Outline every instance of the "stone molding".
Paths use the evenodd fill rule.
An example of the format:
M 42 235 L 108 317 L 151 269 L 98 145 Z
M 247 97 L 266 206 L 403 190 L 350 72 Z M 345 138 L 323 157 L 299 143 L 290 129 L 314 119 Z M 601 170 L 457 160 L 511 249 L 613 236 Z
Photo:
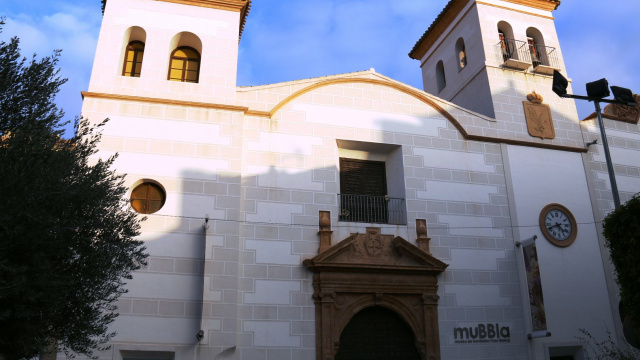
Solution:
M 272 119 L 278 111 L 297 98 L 307 93 L 322 87 L 339 84 L 353 84 L 357 83 L 383 86 L 394 89 L 405 94 L 413 97 L 430 106 L 439 113 L 454 126 L 465 140 L 516 145 L 580 153 L 587 153 L 587 148 L 559 145 L 547 142 L 536 142 L 472 134 L 468 133 L 462 124 L 453 116 L 433 99 L 431 95 L 396 81 L 363 78 L 345 77 L 316 82 L 299 90 L 288 96 L 277 104 L 269 112 L 263 111 L 251 110 L 247 107 L 243 106 L 164 99 L 90 92 L 82 92 L 83 97 L 90 97 L 116 100 L 146 102 L 170 105 L 187 106 L 216 109 L 240 111 L 248 116 L 265 117 Z
M 194 107 L 223 110 L 238 111 L 254 116 L 268 116 L 268 114 L 264 114 L 261 112 L 248 110 L 248 107 L 232 105 L 188 101 L 146 97 L 116 94 L 112 94 L 91 92 L 81 92 L 82 97 L 102 99 L 124 101 L 128 101 L 157 104 L 179 106 Z
M 502 0 L 524 6 L 530 7 L 538 9 L 547 11 L 551 11 L 556 10 L 559 5 L 560 7 L 560 0 Z
M 461 123 L 445 109 L 432 99 L 432 95 L 425 92 L 394 81 L 362 78 L 347 77 L 327 80 L 314 83 L 291 94 L 277 104 L 268 113 L 270 118 L 274 117 L 276 113 L 293 100 L 309 92 L 319 88 L 331 85 L 353 83 L 360 83 L 384 86 L 391 88 L 415 98 L 430 106 L 450 122 L 460 133 L 465 140 L 507 144 L 540 148 L 571 152 L 586 153 L 587 149 L 580 147 L 574 147 L 561 145 L 545 142 L 537 142 L 495 137 L 481 135 L 469 134 Z

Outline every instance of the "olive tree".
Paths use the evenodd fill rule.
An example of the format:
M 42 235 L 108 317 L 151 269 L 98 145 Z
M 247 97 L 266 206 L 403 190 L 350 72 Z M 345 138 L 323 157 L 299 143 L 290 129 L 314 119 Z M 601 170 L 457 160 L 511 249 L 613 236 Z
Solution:
M 34 55 L 29 61 L 20 55 L 18 38 L 0 43 L 0 358 L 7 360 L 31 358 L 42 354 L 45 349 L 64 351 L 69 355 L 80 354 L 91 356 L 101 349 L 114 334 L 107 327 L 117 316 L 115 302 L 125 291 L 125 280 L 131 278 L 131 272 L 145 265 L 147 256 L 141 242 L 136 239 L 140 228 L 139 219 L 126 203 L 123 177 L 110 169 L 115 157 L 102 160 L 95 157 L 100 136 L 98 130 L 107 120 L 93 126 L 86 120 L 75 120 L 75 134 L 64 140 L 64 113 L 54 104 L 55 96 L 66 80 L 59 77 L 57 66 L 60 52 L 38 59 Z

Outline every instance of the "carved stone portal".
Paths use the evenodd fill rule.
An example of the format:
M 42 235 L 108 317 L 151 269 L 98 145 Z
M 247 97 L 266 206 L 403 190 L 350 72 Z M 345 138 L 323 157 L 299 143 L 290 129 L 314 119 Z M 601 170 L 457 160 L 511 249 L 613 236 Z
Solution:
M 381 234 L 380 228 L 367 228 L 365 235 L 356 233 L 311 259 L 304 260 L 304 265 L 314 273 L 314 296 L 316 308 L 316 342 L 317 360 L 333 360 L 340 346 L 340 336 L 351 319 L 363 309 L 377 306 L 391 310 L 404 320 L 411 329 L 415 337 L 415 344 L 422 360 L 440 360 L 440 353 L 437 308 L 438 297 L 437 293 L 438 283 L 437 276 L 449 266 L 401 238 Z
M 534 137 L 553 139 L 555 138 L 555 131 L 552 119 L 551 111 L 549 105 L 542 103 L 543 97 L 534 91 L 527 96 L 528 101 L 523 101 L 525 117 L 529 134 Z

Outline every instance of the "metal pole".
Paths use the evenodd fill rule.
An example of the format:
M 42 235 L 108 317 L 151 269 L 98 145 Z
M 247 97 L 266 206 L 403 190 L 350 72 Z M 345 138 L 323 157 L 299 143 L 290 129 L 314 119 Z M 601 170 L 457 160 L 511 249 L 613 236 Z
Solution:
M 600 102 L 598 101 L 594 101 L 600 130 L 605 157 L 607 165 L 612 192 L 614 203 L 615 209 L 618 209 L 620 206 L 620 202 L 616 180 L 614 170 L 611 159 L 604 125 L 601 113 Z

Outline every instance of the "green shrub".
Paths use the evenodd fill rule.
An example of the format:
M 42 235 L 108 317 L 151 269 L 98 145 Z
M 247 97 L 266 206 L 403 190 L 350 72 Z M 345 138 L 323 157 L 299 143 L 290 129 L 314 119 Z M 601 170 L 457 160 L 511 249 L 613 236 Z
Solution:
M 608 215 L 603 221 L 604 235 L 606 239 L 606 245 L 610 251 L 610 258 L 615 267 L 616 280 L 620 288 L 622 303 L 627 304 L 626 308 L 634 326 L 635 333 L 640 335 L 640 298 L 640 193 L 633 196 L 633 198 Z

